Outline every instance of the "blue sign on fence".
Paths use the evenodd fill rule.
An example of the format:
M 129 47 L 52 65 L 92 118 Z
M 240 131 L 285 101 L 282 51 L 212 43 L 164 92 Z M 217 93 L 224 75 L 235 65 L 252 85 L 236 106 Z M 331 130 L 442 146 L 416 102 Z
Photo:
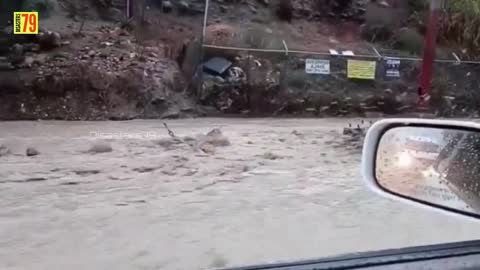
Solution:
M 400 78 L 400 61 L 399 59 L 391 58 L 387 58 L 385 61 L 385 74 L 386 78 Z

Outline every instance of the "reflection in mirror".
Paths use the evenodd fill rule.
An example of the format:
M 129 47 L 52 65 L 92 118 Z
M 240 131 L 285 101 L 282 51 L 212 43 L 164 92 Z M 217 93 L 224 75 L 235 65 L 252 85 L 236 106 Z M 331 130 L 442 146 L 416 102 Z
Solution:
M 480 133 L 465 130 L 445 129 L 430 127 L 398 127 L 388 130 L 381 138 L 377 151 L 375 173 L 378 184 L 391 192 L 435 205 L 470 213 L 480 214 Z

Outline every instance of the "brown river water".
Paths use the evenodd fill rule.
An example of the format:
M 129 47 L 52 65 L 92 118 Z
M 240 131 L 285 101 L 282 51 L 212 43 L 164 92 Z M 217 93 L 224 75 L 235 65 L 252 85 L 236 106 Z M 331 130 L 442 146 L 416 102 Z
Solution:
M 479 223 L 451 219 L 447 216 L 418 209 L 382 198 L 368 191 L 360 182 L 360 152 L 342 144 L 342 129 L 355 119 L 193 119 L 169 121 L 168 125 L 176 136 L 194 136 L 219 127 L 231 143 L 230 147 L 216 147 L 214 154 L 206 154 L 185 144 L 166 146 L 157 142 L 169 137 L 161 121 L 85 122 L 42 121 L 36 122 L 0 122 L 0 143 L 8 147 L 12 154 L 0 157 L 0 270 L 101 269 L 203 269 L 318 258 L 346 253 L 478 239 L 480 235 Z M 92 154 L 86 151 L 97 141 L 107 141 L 112 147 L 112 152 Z M 27 158 L 24 150 L 34 146 L 41 154 Z

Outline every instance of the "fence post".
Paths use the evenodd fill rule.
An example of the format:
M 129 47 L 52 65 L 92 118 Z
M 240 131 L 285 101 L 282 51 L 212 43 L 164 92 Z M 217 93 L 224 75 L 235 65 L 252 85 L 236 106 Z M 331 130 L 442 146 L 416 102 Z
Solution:
M 195 72 L 200 72 L 199 76 L 199 80 L 200 82 L 198 87 L 197 87 L 195 95 L 198 97 L 198 95 L 202 89 L 203 87 L 204 82 L 203 67 L 203 63 L 205 55 L 205 46 L 204 48 L 205 42 L 206 30 L 208 18 L 209 2 L 209 0 L 206 0 L 205 8 L 204 13 L 204 17 L 203 26 L 200 45 L 200 57 L 199 66 L 195 68 Z
M 133 17 L 132 10 L 132 5 L 131 0 L 125 0 L 125 4 L 126 18 L 127 21 Z
M 436 43 L 436 38 L 438 30 L 438 22 L 441 10 L 441 0 L 430 0 L 430 13 L 429 15 L 427 33 L 425 39 L 422 67 L 420 77 L 420 84 L 418 88 L 418 92 L 420 104 L 420 106 L 424 107 L 428 106 L 429 94 L 431 86 L 433 71 L 433 67 L 435 55 Z
M 285 54 L 284 57 L 282 57 L 284 60 L 284 64 L 283 62 L 282 69 L 280 79 L 280 90 L 282 91 L 286 89 L 287 68 L 288 66 L 289 56 L 289 52 L 288 47 L 285 41 L 286 40 L 282 40 L 283 45 L 285 50 Z
M 248 57 L 247 66 L 247 70 L 246 74 L 247 78 L 247 87 L 246 96 L 246 100 L 248 104 L 250 111 L 252 110 L 251 97 L 251 91 L 252 93 L 251 86 L 252 88 L 251 81 L 251 59 L 250 50 L 247 50 L 247 59 Z

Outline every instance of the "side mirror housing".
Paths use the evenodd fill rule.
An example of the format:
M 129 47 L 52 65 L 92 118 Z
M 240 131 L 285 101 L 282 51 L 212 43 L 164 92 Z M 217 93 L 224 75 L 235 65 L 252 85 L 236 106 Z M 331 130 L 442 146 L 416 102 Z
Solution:
M 480 124 L 471 122 L 442 120 L 410 119 L 388 119 L 376 122 L 368 131 L 365 140 L 362 159 L 362 173 L 364 181 L 369 189 L 385 197 L 419 207 L 459 216 L 480 219 Z

